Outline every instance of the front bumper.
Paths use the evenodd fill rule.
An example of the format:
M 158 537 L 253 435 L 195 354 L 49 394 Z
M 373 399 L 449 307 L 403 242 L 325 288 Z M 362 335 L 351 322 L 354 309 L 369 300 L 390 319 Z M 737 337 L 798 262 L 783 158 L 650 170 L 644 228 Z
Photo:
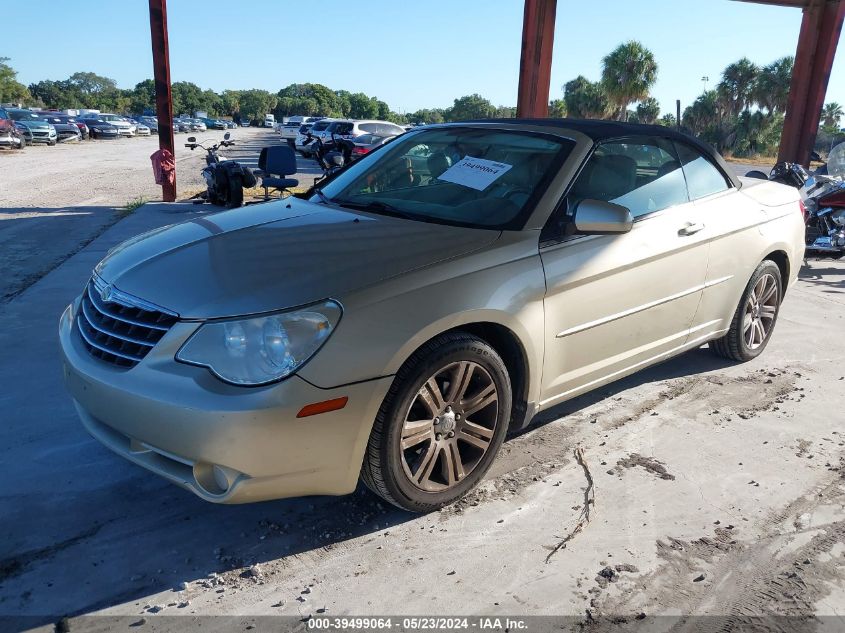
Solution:
M 4 132 L 0 134 L 0 146 L 18 147 L 21 143 L 23 137 L 14 136 L 10 133 Z
M 34 129 L 31 130 L 32 136 L 31 140 L 33 143 L 40 142 L 49 143 L 57 140 L 57 135 L 55 130 Z
M 111 450 L 214 503 L 238 503 L 316 494 L 340 495 L 352 492 L 356 486 L 372 423 L 392 380 L 391 376 L 343 387 L 321 389 L 296 376 L 266 387 L 246 388 L 223 384 L 205 369 L 174 362 L 176 351 L 195 330 L 197 323 L 178 322 L 137 366 L 124 370 L 93 357 L 83 345 L 74 324 L 78 300 L 66 309 L 59 322 L 64 380 L 86 429 Z M 299 419 L 295 417 L 304 405 L 346 396 L 350 400 L 342 410 Z

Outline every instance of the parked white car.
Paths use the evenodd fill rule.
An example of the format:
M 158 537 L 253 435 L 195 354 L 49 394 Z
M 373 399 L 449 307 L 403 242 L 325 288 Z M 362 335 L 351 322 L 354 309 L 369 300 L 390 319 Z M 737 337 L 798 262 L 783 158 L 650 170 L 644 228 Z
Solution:
M 136 134 L 139 136 L 151 136 L 151 128 L 145 124 L 133 119 L 128 119 L 128 121 L 134 125 L 136 129 Z

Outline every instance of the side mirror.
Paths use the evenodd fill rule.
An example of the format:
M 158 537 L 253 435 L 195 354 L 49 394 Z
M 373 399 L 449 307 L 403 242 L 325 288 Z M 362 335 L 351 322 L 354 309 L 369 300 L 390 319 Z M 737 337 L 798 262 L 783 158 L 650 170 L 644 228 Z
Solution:
M 196 141 L 196 137 L 188 137 L 187 140 L 190 143 L 195 143 Z
M 224 135 L 224 140 L 229 140 L 230 136 L 231 136 L 229 132 L 226 132 Z
M 631 211 L 626 207 L 612 203 L 593 199 L 585 199 L 576 206 L 574 217 L 574 223 L 577 234 L 621 234 L 631 231 L 633 224 L 633 217 Z

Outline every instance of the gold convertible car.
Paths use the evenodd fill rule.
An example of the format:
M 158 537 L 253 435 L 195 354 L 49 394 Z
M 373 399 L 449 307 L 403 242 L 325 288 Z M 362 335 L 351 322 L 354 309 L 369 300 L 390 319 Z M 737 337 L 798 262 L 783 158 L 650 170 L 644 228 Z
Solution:
M 65 381 L 87 431 L 115 452 L 212 502 L 236 503 L 303 495 L 350 493 L 361 479 L 378 495 L 404 509 L 425 512 L 454 501 L 481 481 L 508 432 L 524 428 L 537 412 L 704 343 L 730 360 L 745 361 L 761 353 L 770 339 L 785 292 L 796 279 L 804 250 L 804 224 L 797 190 L 765 181 L 737 179 L 711 147 L 666 128 L 597 121 L 511 119 L 430 126 L 406 133 L 326 179 L 304 195 L 200 217 L 136 237 L 116 247 L 96 267 L 88 285 L 60 318 Z

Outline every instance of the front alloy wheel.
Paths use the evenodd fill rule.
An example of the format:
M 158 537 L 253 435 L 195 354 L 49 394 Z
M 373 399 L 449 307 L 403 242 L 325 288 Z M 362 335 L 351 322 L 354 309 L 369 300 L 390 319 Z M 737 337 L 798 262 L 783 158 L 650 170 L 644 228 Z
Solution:
M 506 367 L 496 350 L 485 341 L 466 333 L 455 332 L 439 336 L 414 353 L 399 371 L 378 414 L 372 430 L 362 471 L 362 480 L 372 491 L 393 504 L 410 511 L 428 512 L 453 502 L 465 494 L 480 481 L 490 466 L 506 434 L 511 412 L 511 385 Z
M 495 431 L 498 418 L 498 391 L 492 377 L 481 365 L 471 361 L 459 361 L 442 368 L 429 378 L 419 390 L 407 412 L 402 430 L 402 461 L 405 474 L 414 485 L 425 491 L 434 492 L 446 490 L 461 481 L 476 468 L 490 447 Z

